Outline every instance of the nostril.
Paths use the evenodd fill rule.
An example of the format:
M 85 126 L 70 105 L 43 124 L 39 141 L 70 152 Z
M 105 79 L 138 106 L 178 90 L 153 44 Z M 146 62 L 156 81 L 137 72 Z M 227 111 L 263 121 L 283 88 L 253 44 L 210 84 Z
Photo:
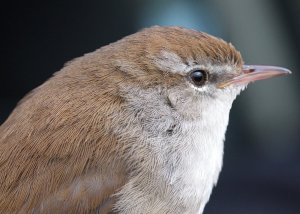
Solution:
M 251 73 L 255 71 L 255 69 L 254 68 L 250 68 L 248 69 L 244 69 L 243 72 L 245 74 Z

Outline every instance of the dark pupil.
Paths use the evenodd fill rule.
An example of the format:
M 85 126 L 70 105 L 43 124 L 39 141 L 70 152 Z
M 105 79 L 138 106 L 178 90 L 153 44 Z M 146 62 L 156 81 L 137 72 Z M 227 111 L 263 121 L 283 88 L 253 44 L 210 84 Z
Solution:
M 194 82 L 197 83 L 201 83 L 204 79 L 204 75 L 202 71 L 194 71 L 191 76 Z

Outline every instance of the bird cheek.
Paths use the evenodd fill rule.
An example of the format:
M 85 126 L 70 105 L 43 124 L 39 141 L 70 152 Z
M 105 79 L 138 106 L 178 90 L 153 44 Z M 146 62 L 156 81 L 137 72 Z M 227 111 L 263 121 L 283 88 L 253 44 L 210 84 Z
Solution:
M 187 106 L 189 102 L 188 100 L 193 96 L 191 92 L 189 92 L 186 90 L 181 89 L 177 89 L 175 90 L 171 90 L 169 91 L 167 97 L 168 95 L 168 102 L 170 106 L 174 109 L 175 109 L 180 112 L 184 110 Z
M 177 105 L 179 99 L 178 95 L 177 95 L 174 93 L 169 93 L 168 98 L 168 104 L 173 108 L 175 108 Z

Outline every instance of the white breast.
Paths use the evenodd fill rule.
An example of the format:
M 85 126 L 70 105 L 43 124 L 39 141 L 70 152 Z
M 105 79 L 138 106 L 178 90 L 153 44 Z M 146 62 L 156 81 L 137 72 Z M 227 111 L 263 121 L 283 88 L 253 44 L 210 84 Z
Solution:
M 181 126 L 181 141 L 177 142 L 174 139 L 174 144 L 178 144 L 178 146 L 181 150 L 174 154 L 174 160 L 178 159 L 178 155 L 181 155 L 179 163 L 169 176 L 171 181 L 174 185 L 171 187 L 176 191 L 177 197 L 184 201 L 188 207 L 190 207 L 186 213 L 202 213 L 205 205 L 209 199 L 212 189 L 217 180 L 222 166 L 224 138 L 228 122 L 230 106 L 225 106 L 220 103 L 216 102 L 215 105 L 211 105 L 201 112 L 201 120 L 182 121 Z M 164 173 L 169 173 L 168 171 L 164 171 Z
M 186 139 L 194 143 L 187 149 L 186 154 L 182 159 L 182 166 L 177 170 L 182 170 L 182 190 L 180 194 L 184 198 L 186 198 L 187 202 L 193 200 L 194 202 L 198 202 L 196 209 L 200 209 L 199 213 L 201 213 L 210 196 L 213 187 L 216 183 L 222 166 L 223 152 L 223 144 L 224 134 L 222 135 L 219 134 L 211 135 L 205 132 L 201 132 L 201 130 L 204 130 L 201 123 L 199 124 L 194 124 L 192 128 L 189 129 L 190 135 Z M 186 125 L 188 129 L 189 125 Z

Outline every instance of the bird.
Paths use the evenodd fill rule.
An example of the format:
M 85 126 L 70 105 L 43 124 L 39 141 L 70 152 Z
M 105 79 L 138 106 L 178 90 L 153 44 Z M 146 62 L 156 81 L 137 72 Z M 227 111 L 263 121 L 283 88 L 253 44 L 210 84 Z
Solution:
M 202 214 L 218 178 L 222 165 L 224 141 L 231 107 L 234 100 L 251 82 L 292 73 L 283 67 L 260 65 L 245 65 L 241 55 L 232 44 L 206 33 L 175 26 L 153 26 L 142 30 L 73 60 L 67 63 L 48 80 L 25 96 L 17 105 L 7 119 L 0 127 L 0 213 L 102 213 L 139 214 Z

